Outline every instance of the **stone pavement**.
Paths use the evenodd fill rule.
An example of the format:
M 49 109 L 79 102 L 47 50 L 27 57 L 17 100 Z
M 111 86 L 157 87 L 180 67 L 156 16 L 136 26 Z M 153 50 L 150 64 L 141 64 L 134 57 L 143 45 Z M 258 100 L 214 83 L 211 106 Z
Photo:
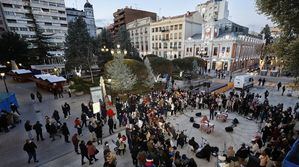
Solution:
M 26 137 L 24 126 L 24 120 L 31 120 L 32 124 L 36 122 L 36 120 L 40 120 L 42 124 L 45 124 L 44 117 L 46 115 L 51 116 L 55 108 L 59 110 L 62 121 L 60 122 L 67 122 L 71 134 L 75 134 L 76 130 L 73 126 L 73 121 L 76 117 L 80 117 L 81 109 L 80 104 L 89 100 L 89 95 L 69 98 L 67 97 L 57 100 L 53 100 L 53 95 L 41 90 L 45 101 L 42 104 L 38 103 L 37 107 L 43 112 L 39 113 L 32 112 L 32 105 L 29 99 L 30 92 L 35 92 L 36 89 L 34 83 L 16 83 L 8 79 L 9 90 L 15 92 L 20 103 L 22 116 L 21 117 L 23 122 L 13 129 L 8 133 L 0 133 L 0 158 L 1 166 L 43 166 L 47 167 L 70 166 L 81 166 L 81 157 L 74 152 L 72 144 L 66 144 L 63 139 L 59 139 L 53 142 L 50 139 L 44 128 L 44 136 L 47 140 L 37 142 L 35 141 L 38 147 L 37 152 L 37 157 L 40 162 L 37 164 L 27 164 L 27 154 L 22 150 Z M 211 122 L 215 125 L 215 130 L 212 134 L 207 134 L 197 129 L 193 128 L 191 123 L 189 121 L 190 116 L 194 116 L 195 112 L 200 112 L 197 110 L 193 112 L 189 111 L 182 115 L 168 118 L 168 120 L 174 125 L 177 130 L 186 130 L 185 134 L 189 137 L 195 137 L 199 143 L 202 137 L 208 140 L 210 145 L 219 147 L 220 152 L 224 150 L 224 144 L 227 147 L 232 145 L 236 151 L 242 142 L 249 143 L 258 131 L 258 124 L 253 121 L 250 121 L 233 113 L 229 113 L 229 120 L 225 123 L 219 122 L 215 120 Z M 282 96 L 275 92 L 275 90 L 270 90 L 270 95 L 269 99 L 271 104 L 283 103 L 287 106 L 294 106 L 298 99 L 294 97 L 288 97 Z M 127 151 L 124 156 L 118 156 L 118 167 L 133 167 L 130 153 Z M 63 120 L 63 115 L 61 111 L 61 106 L 64 102 L 68 102 L 71 107 L 71 118 L 67 120 Z M 200 167 L 214 167 L 216 163 L 216 158 L 212 158 L 210 162 L 196 158 L 195 159 Z M 224 129 L 227 126 L 231 125 L 231 120 L 235 117 L 239 119 L 240 123 L 234 130 L 232 133 L 226 133 Z M 115 148 L 111 140 L 116 138 L 116 134 L 112 136 L 108 135 L 108 130 L 107 126 L 104 126 L 103 135 L 107 137 L 102 141 L 108 141 L 110 144 L 110 148 Z M 100 152 L 96 157 L 100 160 L 92 166 L 102 166 L 103 163 L 102 146 L 96 145 Z M 186 153 L 188 157 L 196 157 L 185 145 L 183 149 L 178 149 L 182 154 Z M 251 90 L 257 92 L 263 95 L 265 88 L 260 87 L 256 87 Z M 83 132 L 85 141 L 88 139 L 87 128 L 83 128 Z M 4 91 L 4 86 L 0 82 L 0 91 Z M 208 114 L 208 110 L 200 110 L 204 114 Z M 195 118 L 195 121 L 199 122 L 199 118 Z M 120 131 L 124 134 L 124 130 L 118 129 Z

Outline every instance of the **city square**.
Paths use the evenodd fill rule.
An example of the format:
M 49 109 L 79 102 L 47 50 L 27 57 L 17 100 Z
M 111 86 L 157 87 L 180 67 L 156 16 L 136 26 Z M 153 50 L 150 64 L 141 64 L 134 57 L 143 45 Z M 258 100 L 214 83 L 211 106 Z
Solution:
M 157 1 L 153 3 L 130 0 L 119 2 L 100 2 L 93 0 L 0 0 L 0 154 L 0 166 L 34 166 L 49 167 L 72 166 L 138 167 L 299 167 L 299 84 L 298 80 L 299 48 L 298 37 L 299 26 L 297 21 L 299 9 L 291 0 L 244 0 L 244 2 L 223 0 L 213 0 L 182 2 L 176 0 L 167 2 L 179 9 L 175 10 L 167 8 L 166 2 Z M 107 9 L 101 10 L 102 5 L 108 5 Z

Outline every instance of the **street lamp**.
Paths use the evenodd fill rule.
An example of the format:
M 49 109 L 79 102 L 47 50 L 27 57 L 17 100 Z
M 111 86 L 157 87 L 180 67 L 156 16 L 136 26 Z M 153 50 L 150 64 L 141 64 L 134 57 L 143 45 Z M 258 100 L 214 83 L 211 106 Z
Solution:
M 109 86 L 110 88 L 109 89 L 109 93 L 112 97 L 111 91 L 112 92 L 111 88 L 112 90 L 111 85 L 112 80 L 110 79 L 108 79 Z
M 7 93 L 9 93 L 6 82 L 5 73 L 1 73 L 1 76 L 3 80 L 5 87 Z

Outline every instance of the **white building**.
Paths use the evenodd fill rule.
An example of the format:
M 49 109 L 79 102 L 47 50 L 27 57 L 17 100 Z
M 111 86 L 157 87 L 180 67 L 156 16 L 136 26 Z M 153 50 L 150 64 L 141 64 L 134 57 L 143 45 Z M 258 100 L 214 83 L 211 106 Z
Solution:
M 239 69 L 256 67 L 258 65 L 260 56 L 257 51 L 257 47 L 261 46 L 264 42 L 261 37 L 259 37 L 248 34 L 248 28 L 236 24 L 226 19 L 224 19 L 214 22 L 209 22 L 204 25 L 202 36 L 196 36 L 190 37 L 185 43 L 185 56 L 194 56 L 203 58 L 206 62 L 206 69 L 216 70 L 231 71 L 235 71 Z
M 136 21 L 131 22 L 126 25 L 126 28 L 130 35 L 132 46 L 138 50 L 141 57 L 145 56 L 146 55 L 151 54 L 150 45 L 150 24 L 152 21 L 151 17 L 145 17 L 145 18 L 134 20 Z
M 93 6 L 87 0 L 84 6 L 84 10 L 79 10 L 72 8 L 66 8 L 67 17 L 67 21 L 70 22 L 74 22 L 78 17 L 82 17 L 84 20 L 85 21 L 88 32 L 91 37 L 96 37 L 96 28 L 94 16 Z
M 151 53 L 168 59 L 180 58 L 184 58 L 184 44 L 188 37 L 198 34 L 201 34 L 201 27 L 203 22 L 199 12 L 188 12 L 185 14 L 173 17 L 163 18 L 159 21 L 150 23 L 151 30 L 150 35 L 150 47 Z
M 50 44 L 61 49 L 59 49 L 50 53 L 50 54 L 58 56 L 64 54 L 63 50 L 64 46 L 65 39 L 65 35 L 67 32 L 67 24 L 64 0 L 17 0 L 1 0 L 0 6 L 3 12 L 5 24 L 7 25 L 8 31 L 12 31 L 18 33 L 22 37 L 29 41 L 34 39 L 36 35 L 35 36 L 33 21 L 30 17 L 30 7 L 32 10 L 33 16 L 36 20 L 41 30 L 46 35 L 50 35 L 51 39 L 49 40 Z
M 208 0 L 207 2 L 200 4 L 196 7 L 196 10 L 199 11 L 200 15 L 203 17 L 204 21 L 208 22 L 209 21 L 215 21 L 223 19 L 228 19 L 229 15 L 228 4 L 227 0 Z

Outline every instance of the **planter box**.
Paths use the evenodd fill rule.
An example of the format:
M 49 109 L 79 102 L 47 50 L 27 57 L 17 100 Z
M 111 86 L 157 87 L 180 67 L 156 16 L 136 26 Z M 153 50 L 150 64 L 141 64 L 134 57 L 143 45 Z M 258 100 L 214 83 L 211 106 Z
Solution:
M 73 93 L 77 96 L 81 96 L 85 93 L 82 91 L 78 92 Z

